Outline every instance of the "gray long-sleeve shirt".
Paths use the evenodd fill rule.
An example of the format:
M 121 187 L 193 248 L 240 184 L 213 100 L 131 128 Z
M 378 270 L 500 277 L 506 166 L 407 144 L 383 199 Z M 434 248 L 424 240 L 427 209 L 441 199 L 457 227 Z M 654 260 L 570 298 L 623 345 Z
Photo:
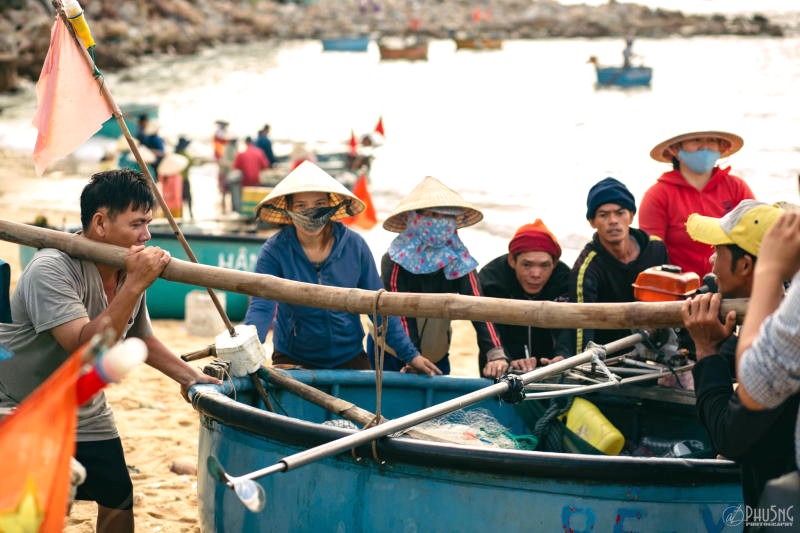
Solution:
M 794 276 L 789 291 L 777 310 L 765 320 L 756 339 L 741 359 L 738 372 L 740 382 L 755 401 L 768 408 L 774 408 L 800 390 L 800 304 L 800 272 Z M 800 418 L 795 424 L 795 460 L 800 469 Z

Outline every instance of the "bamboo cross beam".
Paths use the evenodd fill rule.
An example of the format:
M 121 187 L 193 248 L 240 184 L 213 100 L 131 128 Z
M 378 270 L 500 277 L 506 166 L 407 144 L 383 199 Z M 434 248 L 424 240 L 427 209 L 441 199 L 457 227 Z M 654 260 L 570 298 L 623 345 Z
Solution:
M 545 301 L 529 301 L 448 294 L 396 293 L 337 287 L 297 282 L 271 276 L 187 262 L 173 257 L 160 276 L 166 280 L 265 298 L 293 304 L 370 315 L 376 307 L 380 315 L 444 318 L 550 328 L 624 329 L 682 327 L 680 311 L 682 302 L 575 303 L 560 303 Z M 8 221 L 0 220 L 0 239 L 37 248 L 56 248 L 71 256 L 124 269 L 125 248 L 96 242 L 82 236 Z M 739 322 L 745 316 L 748 299 L 734 299 L 722 301 L 721 315 L 735 309 Z

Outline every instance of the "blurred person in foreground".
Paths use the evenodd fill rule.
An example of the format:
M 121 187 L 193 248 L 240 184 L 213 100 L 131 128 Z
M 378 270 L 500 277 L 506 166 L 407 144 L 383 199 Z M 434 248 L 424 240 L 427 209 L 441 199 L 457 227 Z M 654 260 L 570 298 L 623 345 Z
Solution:
M 755 411 L 745 407 L 733 385 L 735 378 L 735 356 L 738 339 L 736 333 L 736 311 L 731 311 L 720 320 L 721 298 L 750 298 L 763 236 L 783 212 L 779 207 L 752 200 L 745 200 L 721 219 L 692 214 L 687 221 L 687 231 L 694 240 L 714 246 L 714 253 L 711 257 L 712 272 L 716 275 L 719 292 L 697 295 L 683 302 L 682 313 L 684 324 L 694 343 L 697 362 L 692 369 L 698 414 L 709 435 L 714 449 L 724 457 L 737 461 L 741 467 L 744 503 L 756 508 L 764 483 L 794 469 L 794 453 L 793 426 L 800 399 L 800 394 L 795 394 L 772 410 Z
M 175 355 L 154 335 L 146 306 L 145 291 L 159 276 L 170 260 L 169 253 L 157 247 L 145 246 L 150 237 L 148 229 L 155 199 L 145 176 L 129 168 L 96 173 L 83 190 L 80 198 L 82 235 L 74 237 L 128 248 L 124 270 L 71 257 L 60 250 L 46 248 L 38 250 L 20 277 L 11 300 L 13 323 L 0 325 L 0 342 L 16 355 L 0 361 L 0 407 L 13 407 L 19 404 L 77 349 L 109 326 L 120 336 L 142 338 L 148 349 L 147 363 L 179 383 L 182 395 L 187 398 L 188 388 L 196 383 L 219 383 L 217 379 L 207 376 Z M 87 480 L 78 488 L 76 499 L 97 501 L 98 505 L 97 531 L 114 533 L 134 531 L 133 489 L 117 428 L 103 391 L 79 408 L 75 458 L 86 468 Z
M 320 285 L 371 290 L 375 291 L 382 288 L 373 256 L 363 238 L 343 225 L 339 220 L 360 213 L 366 206 L 340 183 L 312 162 L 304 161 L 284 178 L 256 208 L 256 216 L 266 222 L 285 225 L 280 231 L 266 240 L 260 251 L 255 272 L 291 280 Z M 260 340 L 264 342 L 269 331 L 273 329 L 273 364 L 298 366 L 314 369 L 371 369 L 363 344 L 364 333 L 359 314 L 290 304 L 252 297 L 244 322 L 256 326 Z M 439 374 L 439 370 L 415 349 L 396 317 L 388 317 L 387 341 L 396 349 L 397 357 L 418 372 L 430 375 Z
M 508 244 L 509 253 L 499 256 L 481 268 L 478 278 L 484 296 L 532 301 L 566 301 L 568 296 L 570 268 L 560 260 L 561 248 L 556 238 L 539 218 L 534 223 L 520 226 Z M 555 346 L 561 330 L 527 326 L 496 324 L 505 353 L 511 357 L 511 362 L 500 359 L 493 361 L 487 375 L 504 374 L 510 369 L 525 372 L 535 369 L 538 363 L 548 364 L 554 357 Z M 481 351 L 480 369 L 489 367 Z
M 742 324 L 736 353 L 737 363 L 738 392 L 743 406 L 756 410 L 775 408 L 800 391 L 800 278 L 800 212 L 786 210 L 772 226 L 763 239 L 758 263 L 755 269 L 752 292 L 747 314 Z M 800 422 L 795 421 L 795 462 L 796 470 L 779 478 L 794 483 L 796 504 L 800 483 Z M 786 293 L 784 287 L 784 282 L 791 279 L 791 285 Z

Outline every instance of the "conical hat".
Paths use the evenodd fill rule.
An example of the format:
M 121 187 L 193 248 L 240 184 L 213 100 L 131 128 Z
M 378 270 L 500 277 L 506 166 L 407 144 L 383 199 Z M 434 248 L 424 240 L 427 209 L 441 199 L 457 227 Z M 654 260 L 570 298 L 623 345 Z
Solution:
M 159 176 L 169 176 L 181 173 L 189 164 L 188 158 L 180 154 L 170 153 L 164 156 L 159 164 L 157 171 Z
M 272 190 L 255 208 L 256 216 L 264 221 L 279 224 L 291 224 L 291 219 L 284 213 L 265 207 L 269 205 L 282 210 L 287 208 L 286 195 L 308 192 L 321 192 L 330 194 L 334 205 L 342 203 L 341 207 L 330 220 L 337 220 L 361 213 L 367 207 L 364 203 L 350 192 L 347 188 L 315 164 L 309 161 L 304 161 L 277 184 Z
M 406 229 L 406 224 L 401 214 L 419 209 L 427 209 L 453 207 L 462 209 L 463 213 L 456 216 L 457 228 L 467 227 L 482 220 L 483 214 L 469 203 L 459 194 L 429 175 L 406 196 L 384 222 L 383 227 L 388 231 L 400 233 Z
M 651 150 L 650 155 L 654 160 L 667 163 L 672 163 L 672 157 L 665 152 L 670 146 L 689 139 L 710 137 L 722 139 L 728 142 L 730 146 L 728 149 L 722 152 L 720 157 L 726 157 L 735 153 L 741 149 L 744 143 L 743 139 L 738 135 L 722 131 L 695 131 L 675 136 L 659 143 Z

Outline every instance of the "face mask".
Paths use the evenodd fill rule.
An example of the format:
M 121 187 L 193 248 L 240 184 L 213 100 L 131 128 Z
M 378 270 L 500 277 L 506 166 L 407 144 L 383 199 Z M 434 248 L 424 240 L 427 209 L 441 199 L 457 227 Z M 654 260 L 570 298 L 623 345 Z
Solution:
M 333 206 L 311 208 L 298 212 L 285 211 L 286 215 L 305 230 L 311 233 L 313 233 L 323 228 L 330 220 L 334 214 L 338 211 L 342 204 L 338 204 Z
M 436 248 L 448 245 L 452 241 L 452 237 L 456 230 L 456 222 L 454 217 L 446 216 L 440 218 L 436 218 L 420 216 L 416 222 L 415 226 L 421 234 L 421 241 L 431 247 Z
M 703 149 L 692 152 L 688 152 L 681 149 L 678 154 L 678 159 L 695 173 L 702 174 L 706 173 L 712 170 L 717 161 L 721 156 L 720 152 L 711 150 Z

